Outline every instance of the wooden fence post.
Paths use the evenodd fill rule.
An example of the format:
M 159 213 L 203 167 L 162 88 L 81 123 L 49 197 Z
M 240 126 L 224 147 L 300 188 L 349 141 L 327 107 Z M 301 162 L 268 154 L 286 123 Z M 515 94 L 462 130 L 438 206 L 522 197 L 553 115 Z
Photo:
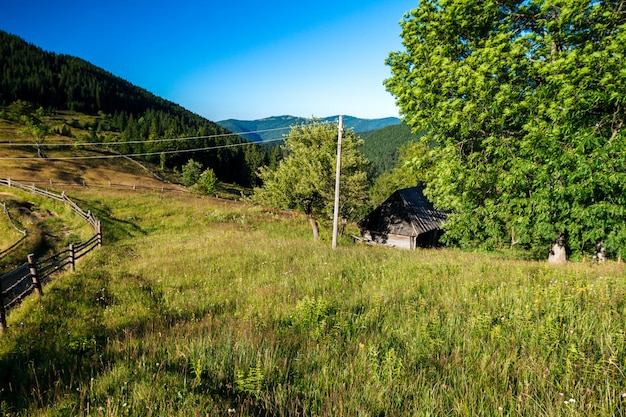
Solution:
M 100 220 L 96 220 L 96 224 L 97 242 L 97 246 L 100 247 L 102 246 L 102 239 L 101 222 Z
M 35 291 L 39 296 L 43 296 L 43 292 L 41 282 L 39 281 L 34 254 L 30 254 L 27 256 L 28 262 L 29 270 L 31 277 L 33 285 L 34 285 Z
M 73 272 L 75 271 L 75 253 L 74 246 L 71 242 L 69 245 L 69 255 L 70 267 L 70 271 Z

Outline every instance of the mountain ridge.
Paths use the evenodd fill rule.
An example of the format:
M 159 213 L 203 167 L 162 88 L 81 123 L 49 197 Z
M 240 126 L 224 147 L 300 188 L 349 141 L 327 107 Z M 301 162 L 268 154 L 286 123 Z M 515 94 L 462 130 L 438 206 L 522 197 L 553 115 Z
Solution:
M 249 140 L 257 142 L 268 142 L 282 139 L 284 134 L 289 133 L 288 129 L 293 125 L 311 120 L 313 117 L 308 118 L 289 115 L 282 115 L 280 116 L 270 116 L 265 118 L 252 120 L 230 119 L 214 122 L 222 127 Z M 396 117 L 389 117 L 373 119 L 360 118 L 348 115 L 343 117 L 343 126 L 347 129 L 353 128 L 356 133 L 362 133 L 377 130 L 392 125 L 400 124 L 401 120 Z M 338 120 L 339 115 L 335 115 L 316 119 L 323 121 L 334 123 Z

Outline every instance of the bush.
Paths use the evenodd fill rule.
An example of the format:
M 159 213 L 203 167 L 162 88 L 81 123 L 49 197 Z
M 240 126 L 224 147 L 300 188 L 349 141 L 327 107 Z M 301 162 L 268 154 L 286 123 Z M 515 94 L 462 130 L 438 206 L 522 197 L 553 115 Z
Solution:
M 197 182 L 193 185 L 193 190 L 198 192 L 198 193 L 207 195 L 215 193 L 217 187 L 218 179 L 216 175 L 212 169 L 208 168 L 201 174 Z
M 200 178 L 202 166 L 199 162 L 197 162 L 192 159 L 190 159 L 187 164 L 183 166 L 182 171 L 182 180 L 184 185 L 190 187 L 197 183 Z

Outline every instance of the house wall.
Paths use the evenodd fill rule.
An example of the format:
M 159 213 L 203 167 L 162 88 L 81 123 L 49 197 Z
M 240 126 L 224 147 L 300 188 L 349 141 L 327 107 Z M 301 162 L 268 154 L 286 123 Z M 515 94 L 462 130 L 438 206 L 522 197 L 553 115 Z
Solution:
M 376 234 L 372 235 L 368 230 L 363 233 L 363 237 L 377 243 L 400 248 L 407 249 L 415 249 L 415 237 L 399 235 L 389 234 L 382 235 Z

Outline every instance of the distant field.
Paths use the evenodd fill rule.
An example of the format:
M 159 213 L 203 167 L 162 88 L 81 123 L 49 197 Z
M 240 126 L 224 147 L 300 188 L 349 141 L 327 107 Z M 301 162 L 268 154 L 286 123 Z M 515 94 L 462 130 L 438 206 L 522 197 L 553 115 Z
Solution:
M 62 276 L 46 287 L 42 300 L 32 299 L 9 315 L 9 333 L 0 336 L 0 414 L 27 416 L 448 416 L 617 416 L 626 414 L 626 286 L 623 263 L 578 263 L 554 268 L 545 263 L 505 260 L 489 254 L 442 250 L 405 251 L 354 244 L 345 237 L 333 251 L 327 233 L 323 242 L 313 243 L 306 219 L 292 213 L 279 213 L 239 203 L 187 195 L 76 188 L 71 195 L 102 219 L 105 245 L 79 263 L 77 272 Z

